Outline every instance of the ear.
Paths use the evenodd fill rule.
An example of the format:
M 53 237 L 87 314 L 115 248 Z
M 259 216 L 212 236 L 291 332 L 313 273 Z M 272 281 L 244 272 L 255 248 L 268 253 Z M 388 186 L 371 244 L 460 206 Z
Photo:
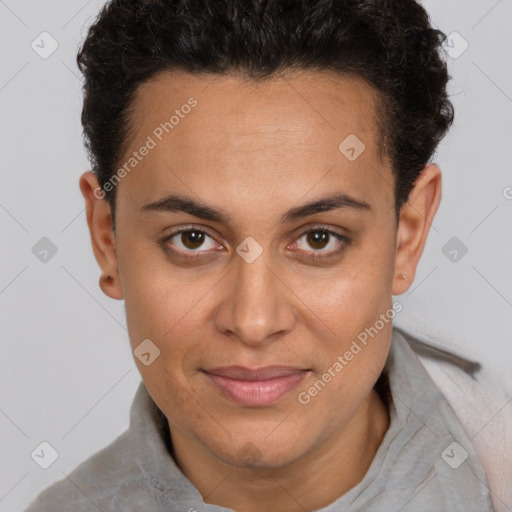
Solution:
M 118 266 L 116 248 L 116 241 L 113 226 L 110 206 L 108 202 L 105 198 L 105 193 L 100 186 L 95 173 L 88 171 L 81 176 L 79 183 L 81 192 L 85 200 L 86 212 L 86 216 L 91 238 L 92 248 L 96 259 L 102 271 L 102 277 L 100 280 L 100 287 L 105 294 L 114 299 L 123 299 L 123 294 L 118 272 Z
M 429 164 L 422 171 L 416 181 L 407 201 L 400 212 L 397 234 L 397 241 L 393 284 L 392 295 L 399 295 L 405 292 L 413 282 L 417 266 L 424 249 L 429 231 L 441 199 L 441 171 L 435 164 Z

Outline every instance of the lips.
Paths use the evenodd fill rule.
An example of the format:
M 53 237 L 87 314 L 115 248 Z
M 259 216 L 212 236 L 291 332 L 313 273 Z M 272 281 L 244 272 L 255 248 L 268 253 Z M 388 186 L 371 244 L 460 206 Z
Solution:
M 308 374 L 308 370 L 293 367 L 281 366 L 271 366 L 254 369 L 250 369 L 239 366 L 231 366 L 204 370 L 204 373 L 212 385 L 226 397 L 239 404 L 247 406 L 265 406 L 276 402 L 294 389 Z

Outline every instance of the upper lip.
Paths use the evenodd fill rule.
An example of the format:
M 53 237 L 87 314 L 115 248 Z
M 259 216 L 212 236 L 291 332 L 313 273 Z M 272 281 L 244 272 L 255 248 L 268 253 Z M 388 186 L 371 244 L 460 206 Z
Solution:
M 253 381 L 268 380 L 292 375 L 308 370 L 300 368 L 287 366 L 270 366 L 251 369 L 241 366 L 231 366 L 227 367 L 220 367 L 204 370 L 207 373 L 237 380 Z

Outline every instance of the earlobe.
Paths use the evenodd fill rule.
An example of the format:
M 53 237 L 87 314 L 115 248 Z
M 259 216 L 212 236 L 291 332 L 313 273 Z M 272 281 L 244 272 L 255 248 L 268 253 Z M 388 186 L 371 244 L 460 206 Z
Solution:
M 111 210 L 108 201 L 104 198 L 104 194 L 98 182 L 96 175 L 89 170 L 80 177 L 80 189 L 85 201 L 86 211 L 86 216 L 90 234 L 92 247 L 95 257 L 102 271 L 102 276 L 100 280 L 100 287 L 105 294 L 110 297 L 116 299 L 123 299 L 122 289 L 118 271 L 118 265 L 116 249 L 116 241 L 113 229 Z
M 395 264 L 395 272 L 392 290 L 393 295 L 399 295 L 407 291 L 413 281 L 418 263 L 424 249 L 430 228 L 441 199 L 441 172 L 437 165 L 429 164 L 423 170 L 417 179 L 406 203 L 401 210 L 398 225 Z
M 113 276 L 102 274 L 99 280 L 99 285 L 102 291 L 108 296 L 115 299 L 123 299 L 122 294 L 119 293 L 119 287 L 116 281 Z

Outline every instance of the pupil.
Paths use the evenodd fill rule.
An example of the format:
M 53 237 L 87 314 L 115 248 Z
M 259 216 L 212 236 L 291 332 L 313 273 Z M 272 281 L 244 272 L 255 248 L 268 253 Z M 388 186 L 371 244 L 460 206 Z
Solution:
M 313 248 L 318 249 L 325 247 L 325 245 L 328 241 L 329 235 L 327 232 L 323 231 L 313 231 L 315 232 L 310 232 L 308 235 L 308 241 Z
M 193 231 L 183 232 L 181 236 L 182 242 L 187 248 L 191 249 L 195 249 L 201 246 L 203 242 L 204 237 L 204 233 Z

